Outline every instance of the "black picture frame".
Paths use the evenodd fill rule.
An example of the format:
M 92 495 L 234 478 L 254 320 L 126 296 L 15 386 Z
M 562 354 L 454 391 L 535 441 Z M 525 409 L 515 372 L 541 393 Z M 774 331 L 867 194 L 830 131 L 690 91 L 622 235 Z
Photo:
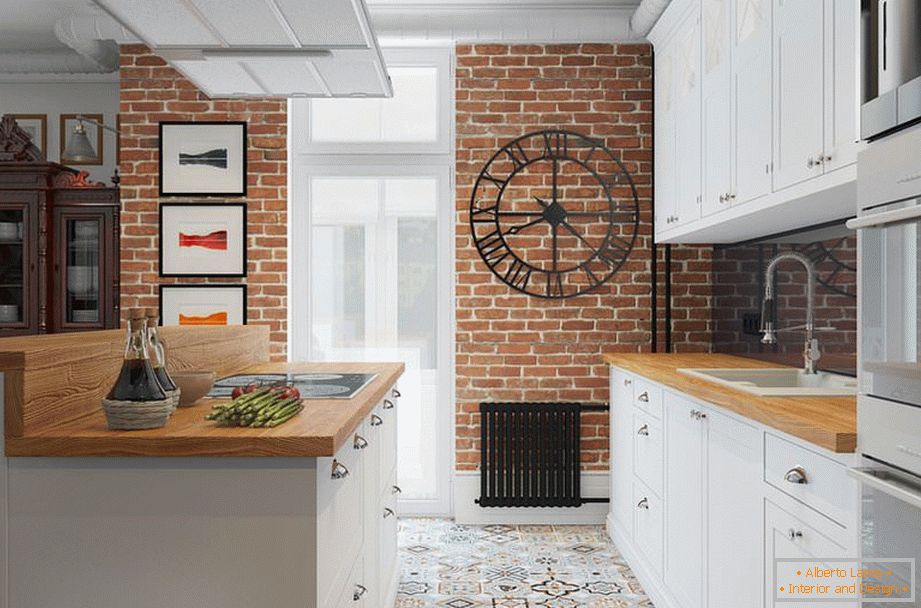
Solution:
M 247 122 L 243 121 L 160 121 L 158 125 L 158 191 L 160 197 L 203 197 L 207 196 L 220 197 L 237 197 L 246 196 L 247 192 L 248 172 L 248 147 Z M 173 127 L 186 127 L 193 132 L 196 128 L 217 126 L 234 127 L 240 127 L 240 145 L 242 166 L 239 187 L 234 189 L 192 190 L 180 188 L 174 189 L 165 183 L 169 179 L 165 179 L 164 144 L 165 131 Z
M 159 324 L 163 327 L 165 318 L 164 299 L 164 292 L 168 290 L 219 289 L 229 289 L 241 291 L 242 295 L 242 312 L 241 310 L 242 325 L 248 325 L 248 287 L 246 283 L 223 284 L 201 283 L 189 283 L 185 284 L 160 284 L 158 291 L 158 305 L 160 313 L 159 320 Z
M 166 202 L 160 203 L 158 211 L 159 225 L 158 267 L 160 277 L 167 278 L 208 278 L 212 277 L 227 278 L 246 278 L 248 270 L 248 206 L 246 202 L 189 201 L 191 202 Z M 165 238 L 164 229 L 165 225 L 164 218 L 165 209 L 175 209 L 177 208 L 203 208 L 226 209 L 239 209 L 242 214 L 242 239 L 241 266 L 237 272 L 222 272 L 218 271 L 198 272 L 168 272 L 165 267 L 164 260 Z

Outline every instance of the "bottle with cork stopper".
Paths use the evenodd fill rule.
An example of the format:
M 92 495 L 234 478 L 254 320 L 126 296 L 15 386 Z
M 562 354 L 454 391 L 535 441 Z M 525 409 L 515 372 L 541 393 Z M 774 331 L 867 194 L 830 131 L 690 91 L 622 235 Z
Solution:
M 167 395 L 160 383 L 150 359 L 148 347 L 149 341 L 147 333 L 147 318 L 144 309 L 139 308 L 130 310 L 127 326 L 127 340 L 122 368 L 114 385 L 107 396 L 107 400 L 135 402 L 160 401 L 167 399 Z
M 169 396 L 175 395 L 179 389 L 168 373 L 165 344 L 160 337 L 159 328 L 159 311 L 155 308 L 146 308 L 145 313 L 147 320 L 148 347 L 151 363 L 157 378 L 161 386 L 167 394 Z

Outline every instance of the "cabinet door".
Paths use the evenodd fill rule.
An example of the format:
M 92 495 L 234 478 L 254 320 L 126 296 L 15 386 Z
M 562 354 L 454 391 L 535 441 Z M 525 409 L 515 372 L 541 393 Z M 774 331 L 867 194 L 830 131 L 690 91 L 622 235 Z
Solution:
M 111 281 L 115 273 L 112 235 L 113 210 L 106 208 L 59 207 L 54 210 L 54 260 L 53 326 L 56 331 L 95 330 L 108 328 L 116 304 L 113 300 Z
M 774 162 L 773 187 L 778 190 L 822 174 L 824 104 L 823 89 L 824 85 L 823 2 L 794 0 L 774 0 L 773 70 L 774 76 Z
M 664 575 L 666 584 L 679 601 L 681 608 L 698 608 L 702 606 L 702 568 L 704 551 L 703 536 L 704 525 L 703 502 L 703 445 L 705 418 L 700 416 L 701 409 L 691 402 L 666 392 L 666 479 L 665 524 L 666 538 Z
M 730 18 L 731 8 L 729 0 L 704 0 L 702 7 L 702 44 L 703 62 L 702 85 L 702 147 L 703 181 L 701 215 L 706 216 L 722 210 L 728 204 L 731 191 L 731 146 L 732 140 L 731 125 L 730 52 Z
M 735 177 L 732 192 L 735 196 L 732 203 L 743 203 L 770 193 L 772 185 L 771 174 L 772 138 L 771 65 L 771 0 L 735 0 L 732 61 L 732 80 L 734 107 L 734 157 Z
M 825 0 L 825 136 L 823 168 L 826 172 L 855 163 L 858 146 L 858 92 L 857 85 L 859 4 L 858 0 Z
M 677 175 L 677 155 L 675 131 L 675 119 L 673 115 L 667 114 L 656 118 L 654 151 L 655 173 L 654 207 L 655 223 L 656 232 L 667 230 L 673 226 L 676 211 Z
M 611 511 L 615 519 L 628 536 L 632 538 L 633 507 L 632 500 L 633 468 L 633 436 L 632 421 L 633 399 L 633 380 L 630 375 L 612 368 L 610 382 L 610 431 Z
M 700 215 L 699 204 L 701 193 L 701 114 L 700 57 L 701 51 L 699 10 L 690 10 L 678 28 L 679 33 L 675 42 L 678 53 L 678 80 L 676 87 L 675 153 L 676 183 L 674 219 L 672 224 L 679 225 L 698 219 Z
M 765 545 L 764 566 L 765 598 L 764 605 L 770 608 L 780 608 L 797 604 L 788 602 L 774 602 L 774 593 L 784 581 L 776 581 L 774 576 L 775 560 L 779 558 L 801 560 L 808 562 L 819 559 L 846 559 L 854 557 L 842 544 L 812 527 L 794 515 L 768 501 L 765 501 L 764 541 Z M 815 604 L 832 608 L 857 608 L 857 602 L 834 602 Z M 816 566 L 821 566 L 823 562 L 816 562 Z M 744 605 L 737 602 L 735 606 Z
M 761 506 L 762 499 L 761 476 L 761 432 L 755 428 L 717 412 L 708 411 L 707 459 L 707 528 L 708 532 L 707 555 L 707 607 L 712 608 L 736 608 L 740 606 L 755 608 L 761 606 L 761 561 L 762 557 Z
M 37 251 L 38 219 L 35 212 L 37 200 L 36 193 L 0 192 L 0 336 L 39 333 L 39 283 L 37 269 Z

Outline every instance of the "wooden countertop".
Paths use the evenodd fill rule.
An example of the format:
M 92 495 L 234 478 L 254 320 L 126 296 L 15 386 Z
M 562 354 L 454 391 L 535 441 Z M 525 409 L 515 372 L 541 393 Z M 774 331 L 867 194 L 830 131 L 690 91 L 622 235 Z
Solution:
M 853 453 L 856 448 L 856 397 L 760 397 L 678 372 L 678 368 L 769 368 L 777 365 L 743 357 L 720 354 L 622 354 L 608 353 L 603 356 L 608 364 L 649 379 L 699 399 L 832 451 L 840 453 Z
M 354 398 L 349 400 L 321 399 L 306 400 L 303 412 L 288 422 L 275 428 L 261 429 L 219 427 L 214 423 L 203 419 L 210 410 L 209 400 L 203 400 L 200 405 L 178 409 L 166 426 L 160 429 L 132 431 L 109 431 L 101 408 L 79 418 L 36 432 L 6 438 L 6 455 L 12 456 L 253 456 L 330 457 L 385 396 L 404 371 L 403 363 L 262 363 L 244 369 L 240 373 L 301 372 L 343 372 L 376 373 L 377 377 Z

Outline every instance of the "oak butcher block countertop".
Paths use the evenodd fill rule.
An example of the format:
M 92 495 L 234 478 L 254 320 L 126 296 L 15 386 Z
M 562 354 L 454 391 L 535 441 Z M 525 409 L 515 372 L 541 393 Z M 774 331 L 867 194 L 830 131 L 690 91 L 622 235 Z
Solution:
M 649 379 L 695 398 L 699 399 L 832 451 L 840 453 L 850 453 L 856 450 L 856 397 L 824 396 L 806 397 L 761 397 L 681 373 L 677 370 L 683 368 L 771 368 L 779 365 L 737 356 L 718 354 L 624 354 L 607 353 L 603 357 L 608 364 Z
M 245 326 L 187 328 L 165 327 L 160 332 L 168 347 L 170 369 L 214 371 L 219 378 L 238 373 L 305 372 L 341 372 L 374 373 L 378 376 L 352 399 L 307 399 L 302 413 L 278 427 L 258 429 L 220 427 L 204 418 L 211 408 L 207 399 L 192 407 L 178 409 L 164 428 L 133 431 L 108 431 L 100 400 L 108 392 L 121 366 L 125 333 L 115 330 L 0 339 L 0 370 L 3 374 L 5 446 L 6 456 L 232 456 L 331 457 L 385 396 L 404 371 L 403 363 L 274 363 L 269 361 L 269 327 L 251 325 Z
M 102 410 L 39 432 L 20 437 L 7 437 L 7 456 L 271 456 L 326 457 L 332 456 L 396 383 L 404 368 L 402 363 L 265 363 L 242 370 L 238 373 L 324 372 L 376 373 L 378 377 L 351 399 L 306 399 L 304 411 L 279 427 L 259 429 L 217 426 L 215 422 L 203 420 L 215 401 L 206 399 L 191 407 L 178 408 L 165 427 L 158 429 L 131 431 L 109 431 Z

